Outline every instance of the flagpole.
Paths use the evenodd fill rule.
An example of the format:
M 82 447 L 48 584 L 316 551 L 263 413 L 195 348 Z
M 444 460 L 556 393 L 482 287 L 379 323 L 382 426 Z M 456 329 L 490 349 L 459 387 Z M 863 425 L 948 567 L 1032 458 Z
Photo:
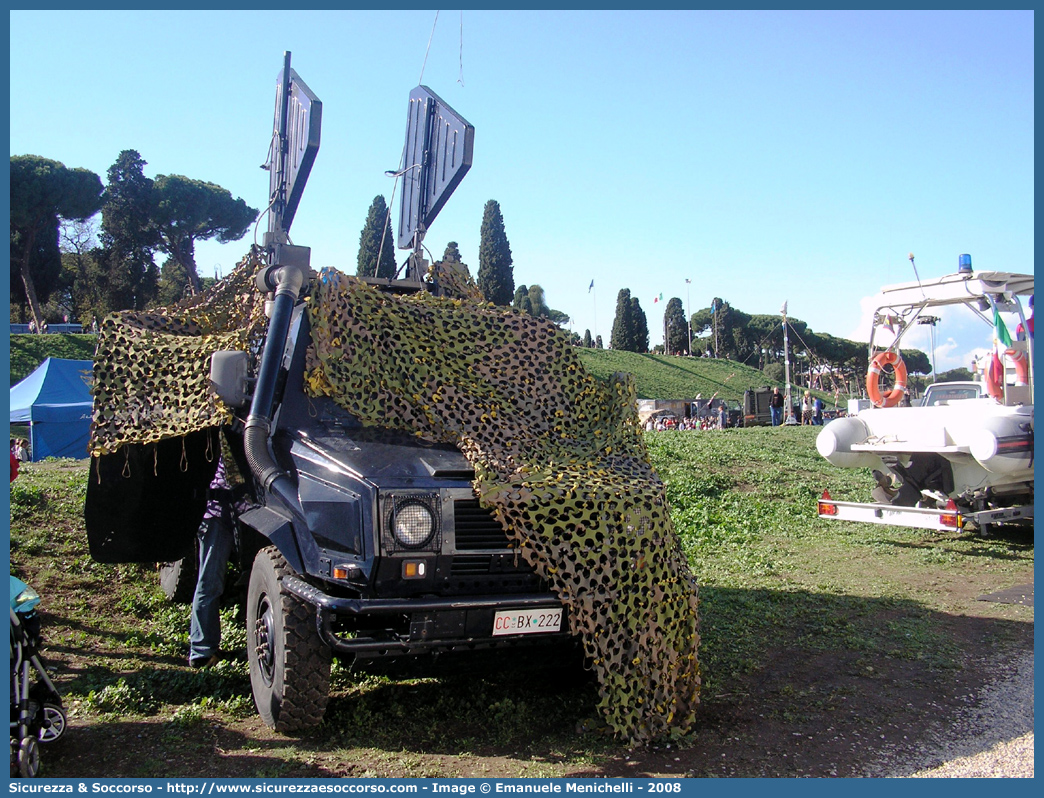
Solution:
M 790 367 L 789 364 L 789 349 L 787 323 L 787 302 L 785 301 L 781 309 L 781 313 L 783 321 L 784 347 L 785 363 L 785 376 L 786 388 L 785 395 L 786 407 L 785 420 L 792 417 L 793 413 L 793 406 L 791 396 Z
M 596 287 L 592 285 L 593 307 L 593 315 L 595 331 L 595 343 L 598 337 L 597 330 L 597 303 L 596 299 L 597 295 L 597 291 Z
M 717 298 L 712 298 L 712 309 L 714 333 L 714 357 L 718 359 L 718 337 L 717 330 L 718 326 L 717 321 L 717 313 L 720 308 L 717 302 Z

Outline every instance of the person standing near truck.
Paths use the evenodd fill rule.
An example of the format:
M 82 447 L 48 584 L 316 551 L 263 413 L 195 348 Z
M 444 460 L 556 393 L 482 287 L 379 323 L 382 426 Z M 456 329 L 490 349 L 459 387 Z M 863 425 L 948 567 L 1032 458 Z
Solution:
M 220 607 L 228 564 L 234 541 L 232 513 L 233 492 L 228 480 L 223 456 L 219 456 L 215 475 L 208 488 L 207 503 L 202 523 L 197 533 L 199 540 L 199 565 L 197 583 L 191 606 L 189 665 L 195 668 L 211 667 L 220 660 L 220 642 L 221 638 Z
M 771 421 L 773 427 L 782 425 L 782 413 L 784 405 L 784 399 L 778 387 L 774 387 L 772 397 L 771 395 L 769 406 Z

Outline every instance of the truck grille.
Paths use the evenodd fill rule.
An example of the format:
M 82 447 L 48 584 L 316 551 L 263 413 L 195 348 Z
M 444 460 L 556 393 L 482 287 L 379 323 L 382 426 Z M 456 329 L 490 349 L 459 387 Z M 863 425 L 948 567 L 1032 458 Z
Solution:
M 490 512 L 480 506 L 477 499 L 454 501 L 455 529 L 455 547 L 457 551 L 491 551 L 515 548 L 516 544 L 509 541 L 504 530 Z
M 454 576 L 463 576 L 486 575 L 490 573 L 491 560 L 489 556 L 481 555 L 457 555 L 452 558 L 451 573 Z

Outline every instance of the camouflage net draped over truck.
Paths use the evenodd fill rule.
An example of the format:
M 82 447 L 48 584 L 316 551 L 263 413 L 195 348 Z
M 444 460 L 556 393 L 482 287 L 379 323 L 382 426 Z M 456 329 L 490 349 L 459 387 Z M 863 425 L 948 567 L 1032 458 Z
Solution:
M 670 521 L 663 485 L 651 468 L 637 423 L 633 382 L 627 376 L 604 382 L 586 373 L 564 333 L 549 322 L 479 302 L 470 277 L 453 272 L 441 274 L 443 287 L 452 282 L 459 299 L 384 294 L 332 270 L 323 270 L 306 301 L 313 334 L 305 380 L 309 393 L 330 396 L 365 424 L 396 427 L 424 437 L 457 444 L 475 468 L 480 503 L 491 510 L 519 544 L 521 555 L 550 583 L 593 662 L 600 686 L 600 709 L 612 731 L 632 741 L 645 741 L 691 726 L 700 690 L 696 585 Z M 142 413 L 136 402 L 118 401 L 92 432 L 92 452 L 112 451 L 122 443 L 156 440 L 163 424 L 142 427 L 128 413 L 138 408 L 138 418 L 169 419 L 167 435 L 185 435 L 188 426 L 221 424 L 228 416 L 207 392 L 205 355 L 217 348 L 246 348 L 260 317 L 243 296 L 253 275 L 246 268 L 218 297 L 225 310 L 203 305 L 193 309 L 210 320 L 239 318 L 245 329 L 221 334 L 211 320 L 187 347 L 182 335 L 128 314 L 106 331 L 112 340 L 99 348 L 96 412 L 110 397 L 160 395 L 177 406 L 179 413 Z M 110 376 L 118 346 L 153 346 L 147 371 L 140 362 Z M 186 379 L 175 399 L 169 374 Z M 183 404 L 209 408 L 194 415 L 180 412 Z M 192 313 L 179 310 L 179 325 Z
M 209 388 L 209 362 L 211 353 L 220 350 L 245 350 L 259 346 L 264 332 L 264 297 L 253 287 L 252 277 L 261 264 L 249 255 L 240 263 L 235 272 L 203 295 L 184 301 L 176 307 L 147 312 L 124 312 L 107 317 L 101 325 L 95 358 L 92 392 L 94 396 L 89 452 L 93 457 L 111 453 L 128 443 L 149 444 L 231 422 L 232 413 Z
M 306 380 L 312 392 L 331 397 L 367 424 L 393 424 L 423 436 L 456 443 L 475 467 L 479 502 L 491 510 L 520 545 L 522 555 L 551 585 L 568 610 L 571 628 L 581 634 L 601 686 L 600 707 L 612 730 L 630 739 L 647 740 L 690 725 L 698 698 L 696 587 L 669 518 L 663 486 L 651 467 L 638 429 L 633 380 L 621 378 L 605 383 L 586 373 L 566 335 L 551 323 L 509 310 L 465 300 L 437 299 L 423 294 L 401 297 L 381 293 L 331 271 L 323 271 L 308 298 L 313 348 Z

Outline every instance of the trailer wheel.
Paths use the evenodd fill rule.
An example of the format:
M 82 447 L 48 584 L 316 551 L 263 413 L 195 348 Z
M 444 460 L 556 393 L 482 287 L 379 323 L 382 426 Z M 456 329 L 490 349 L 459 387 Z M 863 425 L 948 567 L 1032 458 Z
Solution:
M 247 649 L 252 690 L 256 707 L 263 721 L 278 732 L 291 732 L 311 728 L 322 720 L 328 700 L 331 662 L 331 650 L 320 640 L 315 624 L 315 609 L 283 590 L 280 583 L 281 577 L 294 573 L 276 547 L 270 546 L 257 553 L 249 579 L 247 606 Z
M 190 604 L 193 598 L 198 576 L 199 560 L 199 545 L 198 536 L 194 536 L 193 553 L 179 561 L 159 563 L 159 579 L 161 588 L 168 601 L 177 604 Z

